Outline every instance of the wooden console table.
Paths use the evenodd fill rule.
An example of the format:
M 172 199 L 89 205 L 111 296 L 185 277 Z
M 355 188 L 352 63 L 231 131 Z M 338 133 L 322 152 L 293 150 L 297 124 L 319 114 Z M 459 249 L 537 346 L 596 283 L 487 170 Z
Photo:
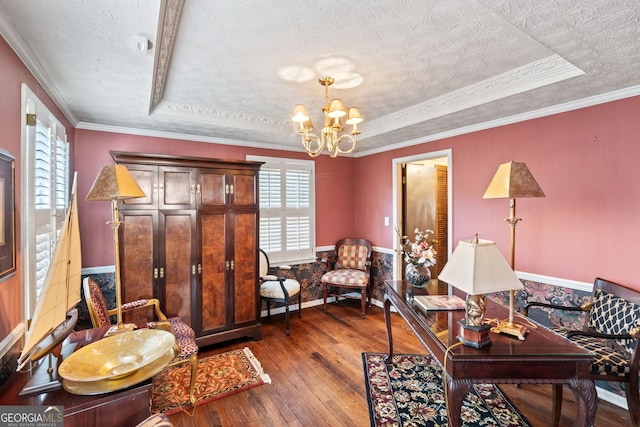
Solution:
M 88 426 L 105 427 L 132 427 L 150 415 L 150 401 L 151 379 L 126 389 L 111 393 L 96 395 L 76 395 L 68 392 L 61 388 L 50 392 L 20 397 L 19 393 L 30 378 L 30 374 L 25 372 L 18 372 L 13 374 L 0 390 L 0 405 L 11 405 L 28 406 L 35 405 L 64 407 L 64 427 L 84 427 Z M 65 340 L 65 345 L 69 343 L 75 343 L 80 346 L 87 344 L 101 338 L 106 332 L 108 327 L 83 330 L 74 332 Z M 48 364 L 47 360 L 41 360 L 42 365 Z
M 427 315 L 413 305 L 413 295 L 420 293 L 427 294 L 426 290 L 412 288 L 407 281 L 386 281 L 384 307 L 389 349 L 389 361 L 393 355 L 393 346 L 389 307 L 394 306 L 429 352 L 446 368 L 448 404 L 447 409 L 449 426 L 461 426 L 460 408 L 473 383 L 502 383 L 525 384 L 556 383 L 567 384 L 577 398 L 577 418 L 574 425 L 588 427 L 593 425 L 597 406 L 597 396 L 594 383 L 588 379 L 589 370 L 593 355 L 541 325 L 531 328 L 524 341 L 500 334 L 491 333 L 492 344 L 482 349 L 461 345 L 451 348 L 457 342 L 457 321 L 464 318 L 464 311 L 435 311 Z M 509 309 L 489 299 L 486 314 L 487 318 L 506 319 Z

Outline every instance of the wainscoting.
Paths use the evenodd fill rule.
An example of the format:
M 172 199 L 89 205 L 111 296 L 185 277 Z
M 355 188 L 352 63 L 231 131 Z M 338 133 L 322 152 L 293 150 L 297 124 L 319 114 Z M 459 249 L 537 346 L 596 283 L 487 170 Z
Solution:
M 589 298 L 592 285 L 588 283 L 578 282 L 520 272 L 517 274 L 523 282 L 524 289 L 516 293 L 515 308 L 519 312 L 527 301 L 531 300 L 570 305 L 580 305 Z M 291 270 L 278 271 L 274 268 L 271 273 L 294 278 L 301 283 L 303 308 L 310 307 L 322 304 L 321 276 L 327 271 L 326 260 L 334 256 L 333 248 L 318 248 L 316 262 L 294 265 Z M 382 306 L 385 281 L 393 279 L 393 251 L 374 247 L 371 270 L 372 292 L 372 302 L 378 306 Z M 531 309 L 530 317 L 547 327 L 553 325 L 580 328 L 584 320 L 580 313 L 564 312 L 539 308 Z M 115 280 L 112 266 L 83 269 L 83 277 L 90 276 L 100 285 L 109 307 L 115 307 Z M 601 398 L 622 407 L 627 408 L 623 384 L 598 382 L 598 393 Z M 0 359 L 0 385 L 16 369 L 15 364 L 18 354 L 17 350 L 19 341 L 6 350 Z M 79 314 L 78 329 L 92 327 L 86 305 L 83 299 L 78 305 Z M 508 293 L 490 295 L 508 305 Z M 284 307 L 277 307 L 271 310 L 275 314 L 284 312 Z M 266 306 L 262 315 L 266 317 Z M 291 306 L 294 311 L 298 306 Z

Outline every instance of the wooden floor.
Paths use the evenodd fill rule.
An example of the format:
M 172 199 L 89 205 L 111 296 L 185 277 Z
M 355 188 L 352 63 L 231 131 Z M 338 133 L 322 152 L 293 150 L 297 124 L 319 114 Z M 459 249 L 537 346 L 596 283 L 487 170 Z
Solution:
M 179 413 L 169 416 L 176 426 L 369 426 L 369 418 L 361 356 L 361 352 L 386 352 L 387 344 L 383 310 L 377 307 L 369 307 L 366 319 L 361 320 L 358 303 L 354 301 L 341 301 L 339 305 L 331 304 L 326 315 L 319 306 L 302 310 L 302 319 L 291 316 L 291 336 L 286 337 L 284 315 L 278 315 L 264 321 L 264 339 L 260 341 L 244 340 L 201 349 L 200 358 L 238 348 L 249 347 L 273 381 L 267 384 L 197 407 L 194 414 Z M 534 427 L 550 425 L 551 387 L 547 385 L 522 385 L 519 389 L 509 385 L 502 388 L 515 405 Z M 424 349 L 401 317 L 393 313 L 394 349 L 396 353 L 425 353 Z M 600 400 L 595 427 L 626 426 L 630 424 L 628 411 Z M 566 389 L 561 426 L 572 427 L 575 414 L 575 402 L 571 392 Z

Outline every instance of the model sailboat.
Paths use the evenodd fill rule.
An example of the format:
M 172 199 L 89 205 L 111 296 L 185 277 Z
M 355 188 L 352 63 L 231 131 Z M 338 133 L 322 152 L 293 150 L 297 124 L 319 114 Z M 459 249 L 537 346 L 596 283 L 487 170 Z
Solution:
M 67 212 L 59 238 L 37 302 L 33 317 L 26 334 L 25 344 L 18 362 L 18 370 L 22 369 L 28 363 L 38 360 L 52 351 L 71 333 L 77 321 L 77 311 L 75 307 L 81 298 L 81 250 L 76 198 L 77 172 L 73 180 L 71 204 Z M 52 376 L 51 368 L 47 374 Z

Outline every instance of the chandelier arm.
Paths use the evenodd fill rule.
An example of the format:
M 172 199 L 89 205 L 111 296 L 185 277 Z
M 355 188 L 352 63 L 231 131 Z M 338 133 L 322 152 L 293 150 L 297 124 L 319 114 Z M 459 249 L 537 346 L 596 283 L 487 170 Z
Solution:
M 337 152 L 344 154 L 346 154 L 350 153 L 355 149 L 357 142 L 357 135 L 353 135 L 345 134 L 336 139 L 336 148 Z M 346 150 L 342 150 L 340 147 L 340 143 L 347 140 L 351 142 L 351 146 L 350 148 Z
M 324 147 L 324 138 L 321 138 L 313 134 L 307 133 L 302 135 L 302 144 L 309 156 L 314 157 L 318 157 L 323 149 Z M 312 149 L 312 144 L 318 145 L 316 149 Z

